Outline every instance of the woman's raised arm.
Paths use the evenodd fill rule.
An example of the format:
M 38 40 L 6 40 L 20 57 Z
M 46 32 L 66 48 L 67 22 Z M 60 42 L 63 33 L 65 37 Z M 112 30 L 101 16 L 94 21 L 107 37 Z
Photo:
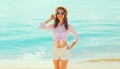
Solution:
M 54 18 L 54 15 L 51 15 L 51 17 L 49 19 L 42 23 L 40 23 L 40 29 L 49 30 L 53 29 L 53 24 L 51 24 L 47 26 L 45 25 L 47 24 L 51 21 L 54 20 L 55 16 Z

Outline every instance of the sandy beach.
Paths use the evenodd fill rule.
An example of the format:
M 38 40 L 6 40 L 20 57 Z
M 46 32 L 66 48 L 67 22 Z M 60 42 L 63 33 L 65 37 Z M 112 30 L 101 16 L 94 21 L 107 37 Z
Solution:
M 77 65 L 73 64 L 69 65 L 70 66 L 66 69 L 120 69 L 120 66 L 119 65 L 120 63 L 106 63 L 102 62 L 103 63 L 90 63 L 76 64 Z M 51 66 L 49 67 L 1 67 L 0 69 L 55 69 Z
M 94 60 L 96 59 L 92 60 L 88 60 L 84 62 L 78 62 L 70 63 L 68 64 L 68 68 L 66 69 L 120 69 L 120 58 L 111 58 L 107 59 L 98 59 Z M 0 67 L 0 69 L 54 69 L 52 62 L 51 64 L 44 65 L 46 64 L 40 65 L 42 64 L 38 65 L 34 65 L 22 66 L 5 66 L 7 67 L 3 66 L 5 67 Z

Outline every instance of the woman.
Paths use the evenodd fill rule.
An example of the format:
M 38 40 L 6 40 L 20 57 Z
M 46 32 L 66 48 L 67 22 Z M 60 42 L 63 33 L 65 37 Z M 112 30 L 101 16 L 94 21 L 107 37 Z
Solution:
M 68 13 L 66 9 L 63 7 L 57 7 L 56 9 L 56 13 L 55 15 L 51 15 L 50 19 L 49 19 L 43 23 L 40 24 L 40 29 L 49 30 L 51 30 L 53 34 L 54 45 L 52 51 L 53 62 L 54 64 L 55 69 L 66 69 L 67 67 L 68 62 L 70 54 L 70 49 L 72 49 L 78 41 L 79 37 L 78 35 L 72 26 L 73 25 L 68 25 L 68 22 L 67 17 Z M 68 40 L 67 41 L 69 33 L 72 33 L 74 37 L 75 40 L 73 42 L 70 46 L 67 44 Z M 47 24 L 51 21 L 54 20 L 54 24 L 51 24 L 47 26 L 45 25 Z

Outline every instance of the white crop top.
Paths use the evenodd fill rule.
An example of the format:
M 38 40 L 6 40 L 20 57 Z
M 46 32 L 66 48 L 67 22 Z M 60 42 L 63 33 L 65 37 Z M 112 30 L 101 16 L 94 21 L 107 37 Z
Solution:
M 65 30 L 64 25 L 63 23 L 61 26 L 59 22 L 58 25 L 55 29 L 53 26 L 53 24 L 46 26 L 45 23 L 40 23 L 40 29 L 49 30 L 51 30 L 53 34 L 53 40 L 56 40 L 54 41 L 58 40 L 63 41 L 67 41 L 68 39 L 69 33 L 72 33 L 74 37 L 74 42 L 78 42 L 79 38 L 78 34 L 77 33 L 72 26 L 73 25 L 69 25 L 68 28 L 68 30 Z

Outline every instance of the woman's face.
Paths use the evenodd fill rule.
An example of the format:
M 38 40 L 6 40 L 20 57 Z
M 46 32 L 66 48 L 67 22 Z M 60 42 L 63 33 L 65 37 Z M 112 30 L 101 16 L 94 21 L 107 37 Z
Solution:
M 55 14 L 57 14 L 57 18 L 60 20 L 63 20 L 65 15 L 65 13 L 62 9 L 58 9 L 57 13 Z

